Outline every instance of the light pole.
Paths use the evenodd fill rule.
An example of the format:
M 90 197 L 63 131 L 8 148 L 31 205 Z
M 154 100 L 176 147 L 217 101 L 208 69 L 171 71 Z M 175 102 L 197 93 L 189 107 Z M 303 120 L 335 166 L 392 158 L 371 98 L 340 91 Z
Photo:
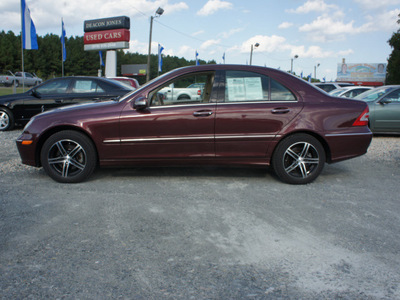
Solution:
M 162 15 L 164 11 L 160 6 L 155 13 L 155 16 L 151 16 L 150 23 L 149 43 L 148 53 L 147 66 L 146 77 L 146 81 L 147 83 L 150 79 L 150 62 L 151 50 L 152 32 L 153 19 Z
M 296 55 L 292 58 L 291 59 L 291 74 L 293 74 L 293 60 L 298 58 L 300 56 Z
M 316 71 L 317 67 L 321 66 L 320 65 L 320 63 L 319 63 L 315 66 L 314 67 L 314 77 L 316 80 Z
M 250 60 L 250 65 L 252 65 L 252 60 L 253 48 L 253 44 L 251 44 Z M 254 46 L 256 49 L 260 44 L 259 43 L 255 43 Z

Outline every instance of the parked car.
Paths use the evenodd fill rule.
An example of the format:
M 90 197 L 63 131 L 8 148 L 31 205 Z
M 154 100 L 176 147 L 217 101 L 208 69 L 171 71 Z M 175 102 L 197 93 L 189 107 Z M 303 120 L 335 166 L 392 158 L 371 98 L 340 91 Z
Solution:
M 159 92 L 163 94 L 166 101 L 196 101 L 201 99 L 203 91 L 205 84 L 203 83 L 193 83 L 187 86 L 186 85 L 187 83 L 185 79 L 181 80 L 182 81 L 175 82 L 169 86 L 162 89 Z
M 372 87 L 362 86 L 353 86 L 349 87 L 344 87 L 333 90 L 330 92 L 328 93 L 331 95 L 337 97 L 353 98 L 369 90 L 373 89 Z
M 15 82 L 16 86 L 23 86 L 21 85 L 30 86 L 35 86 L 40 84 L 44 81 L 42 79 L 36 76 L 37 75 L 33 73 L 23 72 L 16 72 L 15 75 Z
M 352 86 L 354 86 L 355 85 L 351 83 L 337 82 L 324 82 L 322 83 L 314 83 L 314 85 L 325 91 L 329 93 L 330 92 L 333 90 L 343 87 Z
M 326 162 L 332 163 L 365 154 L 373 136 L 368 127 L 368 107 L 366 102 L 332 97 L 304 81 L 288 73 L 264 67 L 220 64 L 186 67 L 174 70 L 159 77 L 117 101 L 65 107 L 40 114 L 32 118 L 17 140 L 17 146 L 23 163 L 35 167 L 43 166 L 46 173 L 56 181 L 67 183 L 80 182 L 88 178 L 98 165 L 107 166 L 214 165 L 236 166 L 249 165 L 261 167 L 271 165 L 276 174 L 282 181 L 294 184 L 303 184 L 311 182 L 319 176 Z M 200 98 L 195 101 L 184 103 L 163 99 L 160 90 L 182 80 L 189 83 L 204 82 L 204 88 Z
M 2 71 L 0 74 L 0 84 L 2 84 L 7 87 L 11 86 L 14 82 L 15 78 L 15 75 L 10 71 Z
M 400 134 L 400 85 L 392 85 L 390 86 L 384 86 L 373 89 L 357 96 L 353 99 L 362 100 L 367 102 L 370 111 L 369 126 L 373 133 L 381 133 Z
M 31 89 L 24 93 L 10 95 L 0 96 L 0 131 L 11 130 L 15 124 L 23 124 L 28 122 L 32 116 L 47 110 L 62 106 L 97 101 L 101 101 L 108 100 L 122 96 L 134 89 L 121 83 L 106 79 L 97 77 L 63 77 L 49 80 L 38 86 Z
M 128 77 L 107 77 L 107 78 L 115 80 L 120 81 L 133 87 L 133 88 L 138 89 L 140 86 L 139 82 L 136 79 Z

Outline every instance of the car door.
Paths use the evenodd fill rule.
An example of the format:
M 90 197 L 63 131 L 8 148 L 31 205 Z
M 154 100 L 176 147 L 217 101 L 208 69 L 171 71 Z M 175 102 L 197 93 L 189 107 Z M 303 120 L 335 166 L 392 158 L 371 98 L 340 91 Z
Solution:
M 102 87 L 96 79 L 88 78 L 75 78 L 73 81 L 70 92 L 71 94 L 71 104 L 79 104 L 98 101 L 107 100 L 115 96 L 116 95 L 111 95 L 106 92 L 105 88 Z
M 372 125 L 375 131 L 400 132 L 400 89 L 396 89 L 398 90 L 393 91 L 378 101 L 374 104 L 372 121 Z
M 215 126 L 216 157 L 265 157 L 270 143 L 283 128 L 301 111 L 303 104 L 301 100 L 287 88 L 269 76 L 257 73 L 244 71 L 226 71 L 225 75 L 223 79 L 224 91 L 223 101 L 217 103 Z
M 59 78 L 50 80 L 41 85 L 36 88 L 31 89 L 30 93 L 29 98 L 24 99 L 23 103 L 24 119 L 29 119 L 33 116 L 39 113 L 64 105 L 70 104 L 71 99 L 69 97 L 68 91 L 71 80 L 70 78 Z
M 215 157 L 214 140 L 214 121 L 216 104 L 215 102 L 216 88 L 214 72 L 204 72 L 200 73 L 192 73 L 176 79 L 152 90 L 148 94 L 147 98 L 151 105 L 144 110 L 135 110 L 131 102 L 122 110 L 120 125 L 120 137 L 121 149 L 119 156 L 125 159 L 149 158 L 154 159 L 160 158 L 183 159 L 198 159 Z M 168 99 L 161 90 L 172 84 L 177 88 L 184 87 L 196 82 L 200 82 L 206 84 L 205 91 L 198 100 L 184 103 Z

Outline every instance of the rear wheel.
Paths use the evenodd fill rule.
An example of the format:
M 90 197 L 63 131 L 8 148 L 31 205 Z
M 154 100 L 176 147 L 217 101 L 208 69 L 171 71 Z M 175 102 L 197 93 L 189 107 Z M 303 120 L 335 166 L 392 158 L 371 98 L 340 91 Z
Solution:
M 89 138 L 83 134 L 75 131 L 61 131 L 50 136 L 44 143 L 41 153 L 41 161 L 44 169 L 49 176 L 56 181 L 63 183 L 75 183 L 84 181 L 91 175 L 95 168 L 97 163 L 97 156 L 95 148 L 93 144 Z
M 311 182 L 317 178 L 322 171 L 326 159 L 326 155 L 323 147 L 317 139 L 307 134 L 296 134 L 286 138 L 279 143 L 272 158 L 272 166 L 278 178 L 284 182 L 292 184 L 306 184 Z
M 14 118 L 13 114 L 9 109 L 5 108 L 1 107 L 3 108 L 0 108 L 0 131 L 4 131 L 13 129 L 14 125 Z

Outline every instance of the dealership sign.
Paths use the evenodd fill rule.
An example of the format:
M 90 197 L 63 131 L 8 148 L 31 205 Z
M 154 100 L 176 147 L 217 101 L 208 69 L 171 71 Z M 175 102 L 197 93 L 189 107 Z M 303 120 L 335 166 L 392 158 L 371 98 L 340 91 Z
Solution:
M 105 30 L 120 29 L 130 29 L 130 21 L 129 17 L 123 16 L 118 17 L 90 20 L 86 20 L 84 23 L 84 32 L 99 31 Z
M 96 50 L 129 49 L 130 31 L 129 32 L 130 24 L 130 18 L 123 16 L 121 17 L 108 18 L 92 20 L 88 20 L 84 22 L 84 51 Z
M 84 44 L 88 44 L 107 43 L 111 42 L 128 41 L 130 40 L 130 31 L 126 29 L 116 29 L 114 30 L 96 31 L 92 32 L 88 32 L 84 33 Z

